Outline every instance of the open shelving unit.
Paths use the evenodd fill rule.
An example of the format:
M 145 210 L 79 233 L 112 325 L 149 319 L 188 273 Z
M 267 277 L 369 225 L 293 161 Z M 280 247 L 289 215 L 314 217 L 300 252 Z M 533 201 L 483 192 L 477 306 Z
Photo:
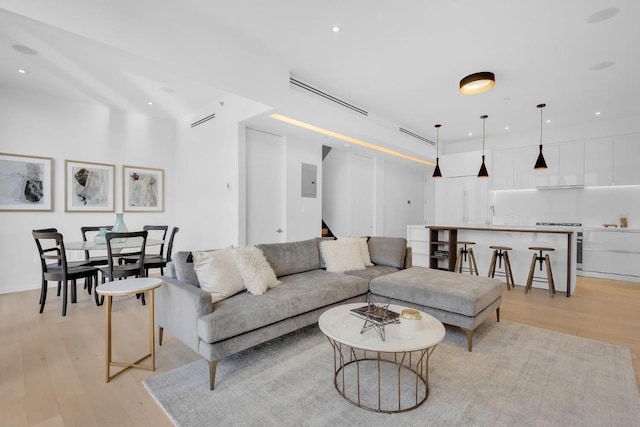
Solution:
M 456 260 L 457 236 L 457 228 L 437 227 L 429 227 L 429 267 L 435 269 L 454 271 Z

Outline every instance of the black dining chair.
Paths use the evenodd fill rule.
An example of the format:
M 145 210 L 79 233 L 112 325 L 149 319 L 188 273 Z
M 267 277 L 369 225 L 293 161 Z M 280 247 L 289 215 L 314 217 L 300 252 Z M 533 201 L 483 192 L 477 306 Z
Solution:
M 102 274 L 102 284 L 107 280 L 112 281 L 130 277 L 145 277 L 144 262 L 146 243 L 148 232 L 147 230 L 132 232 L 107 232 L 105 235 L 108 261 L 107 265 L 98 267 Z M 120 240 L 128 239 L 127 252 L 120 252 L 118 248 L 112 247 Z M 119 262 L 122 258 L 135 259 L 135 262 Z M 142 303 L 145 305 L 144 294 L 140 294 L 138 298 L 142 297 Z M 101 297 L 101 304 L 105 297 Z
M 145 273 L 148 278 L 150 269 L 159 268 L 161 275 L 164 275 L 164 269 L 169 261 L 171 262 L 172 253 L 173 249 L 173 245 L 175 236 L 180 229 L 178 227 L 174 227 L 172 230 L 167 247 L 166 257 L 163 257 L 162 254 L 152 256 L 146 255 L 144 261 Z
M 85 226 L 81 227 L 81 233 L 84 242 L 88 241 L 88 237 L 92 238 L 103 228 L 107 229 L 107 231 L 111 231 L 113 226 L 109 225 L 110 226 Z M 85 264 L 87 265 L 98 266 L 107 265 L 108 260 L 106 255 L 98 256 L 91 257 L 90 250 L 85 250 Z M 106 245 L 103 249 L 99 249 L 102 250 L 106 249 Z
M 45 306 L 49 281 L 54 281 L 58 282 L 58 297 L 60 294 L 60 289 L 62 286 L 62 316 L 66 316 L 67 306 L 67 299 L 68 281 L 72 280 L 71 297 L 72 304 L 77 302 L 77 289 L 76 285 L 77 279 L 88 279 L 89 294 L 94 283 L 97 286 L 98 269 L 94 266 L 82 265 L 76 265 L 67 262 L 63 236 L 54 228 L 49 229 L 33 230 L 32 233 L 37 246 L 40 258 L 42 271 L 42 278 L 40 300 L 40 313 L 42 313 Z M 99 305 L 98 296 L 96 292 L 95 296 L 97 305 Z

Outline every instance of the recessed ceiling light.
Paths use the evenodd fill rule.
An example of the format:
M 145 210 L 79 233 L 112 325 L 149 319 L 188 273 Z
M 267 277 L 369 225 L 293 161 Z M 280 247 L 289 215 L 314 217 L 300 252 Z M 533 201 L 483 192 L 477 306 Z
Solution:
M 473 133 L 470 132 L 468 135 L 469 136 L 473 136 Z
M 153 103 L 154 102 L 150 101 L 149 100 L 148 105 L 152 106 L 150 105 L 153 105 Z
M 597 115 L 601 115 L 601 113 L 602 112 L 598 111 L 594 114 Z
M 18 73 L 23 74 L 27 74 L 28 72 L 27 70 L 23 69 L 18 69 L 18 71 L 17 69 Z
M 341 28 L 338 26 L 333 26 L 331 29 L 332 32 L 336 33 L 341 31 Z
M 509 130 L 509 126 L 505 126 L 504 130 L 505 128 L 505 130 Z
M 349 144 L 344 144 L 344 147 L 348 148 L 352 145 Z
M 551 120 L 549 119 L 545 121 L 547 122 L 545 123 L 551 123 Z

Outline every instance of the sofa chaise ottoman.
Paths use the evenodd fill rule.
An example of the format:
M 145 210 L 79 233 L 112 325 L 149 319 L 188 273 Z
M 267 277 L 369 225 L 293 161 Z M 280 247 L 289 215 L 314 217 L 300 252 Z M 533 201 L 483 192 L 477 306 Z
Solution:
M 369 283 L 370 293 L 396 304 L 415 308 L 430 314 L 443 323 L 459 327 L 467 333 L 468 350 L 472 351 L 472 332 L 495 310 L 499 322 L 499 310 L 502 300 L 502 293 L 505 288 L 505 283 L 497 279 L 473 275 L 466 275 L 458 273 L 421 267 L 414 267 L 384 275 L 373 279 Z

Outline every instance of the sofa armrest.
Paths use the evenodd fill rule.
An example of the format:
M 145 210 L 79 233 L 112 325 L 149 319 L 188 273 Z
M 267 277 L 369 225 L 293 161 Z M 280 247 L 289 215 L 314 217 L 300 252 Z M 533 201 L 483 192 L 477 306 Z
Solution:
M 156 298 L 155 303 L 156 323 L 198 353 L 199 338 L 197 331 L 197 322 L 200 317 L 213 311 L 210 293 L 190 284 L 166 276 L 162 277 L 163 285 L 155 291 Z
M 406 250 L 405 257 L 404 269 L 412 268 L 412 247 L 408 246 L 407 246 Z

